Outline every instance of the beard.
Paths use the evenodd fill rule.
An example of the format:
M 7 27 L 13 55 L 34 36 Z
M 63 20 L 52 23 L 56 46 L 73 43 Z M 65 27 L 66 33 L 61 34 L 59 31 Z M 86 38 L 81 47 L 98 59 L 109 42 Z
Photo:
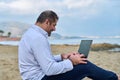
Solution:
M 51 36 L 51 32 L 52 31 L 48 32 L 48 36 Z
M 48 31 L 48 36 L 51 36 L 51 33 L 55 30 L 51 29 L 52 30 Z

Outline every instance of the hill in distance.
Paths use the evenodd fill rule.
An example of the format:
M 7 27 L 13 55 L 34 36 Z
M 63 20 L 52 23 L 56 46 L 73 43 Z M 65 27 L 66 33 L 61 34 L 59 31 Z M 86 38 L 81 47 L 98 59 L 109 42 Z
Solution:
M 0 30 L 4 31 L 3 36 L 7 36 L 8 32 L 11 32 L 11 37 L 21 37 L 22 35 L 31 25 L 29 24 L 18 22 L 0 22 Z M 58 39 L 62 37 L 61 35 L 56 33 L 52 33 L 51 37 L 49 38 L 52 39 L 57 39 L 58 37 Z
M 11 37 L 21 37 L 22 34 L 29 28 L 30 24 L 23 23 L 19 22 L 0 22 L 0 30 L 4 31 L 3 36 L 6 36 L 8 32 L 11 32 Z
M 4 31 L 3 36 L 7 36 L 9 31 L 10 33 L 11 31 L 11 37 L 21 37 L 24 32 L 32 25 L 30 24 L 18 22 L 14 22 L 10 21 L 12 22 L 0 22 L 0 30 Z M 76 38 L 80 38 L 82 37 L 74 36 L 61 36 L 60 34 L 56 33 L 52 33 L 50 37 L 48 38 L 53 39 L 67 39 Z

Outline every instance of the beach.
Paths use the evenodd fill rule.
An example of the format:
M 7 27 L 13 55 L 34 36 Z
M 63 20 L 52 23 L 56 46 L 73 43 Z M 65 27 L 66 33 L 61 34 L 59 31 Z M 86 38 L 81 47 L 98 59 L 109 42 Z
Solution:
M 21 77 L 19 73 L 18 64 L 18 46 L 10 46 L 0 45 L 0 80 L 21 80 Z M 88 60 L 92 62 L 100 67 L 101 67 L 108 70 L 113 71 L 118 74 L 120 74 L 120 52 L 110 51 L 105 50 L 101 50 L 99 51 L 90 51 L 90 53 L 88 59 Z M 79 46 L 77 45 L 51 45 L 53 54 L 56 54 L 54 55 L 63 53 L 76 52 L 78 50 Z M 86 80 L 91 80 L 89 79 L 83 79 Z

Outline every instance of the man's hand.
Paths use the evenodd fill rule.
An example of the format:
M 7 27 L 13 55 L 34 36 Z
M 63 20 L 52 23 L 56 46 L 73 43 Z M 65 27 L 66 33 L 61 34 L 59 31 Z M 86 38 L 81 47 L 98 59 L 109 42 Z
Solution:
M 87 64 L 87 58 L 84 58 L 86 57 L 82 54 L 76 53 L 77 54 L 73 54 L 69 56 L 69 59 L 72 61 L 73 65 L 82 64 Z
M 67 59 L 72 55 L 78 54 L 75 52 L 70 52 L 72 53 L 68 53 L 64 54 L 66 53 L 61 54 L 62 59 Z

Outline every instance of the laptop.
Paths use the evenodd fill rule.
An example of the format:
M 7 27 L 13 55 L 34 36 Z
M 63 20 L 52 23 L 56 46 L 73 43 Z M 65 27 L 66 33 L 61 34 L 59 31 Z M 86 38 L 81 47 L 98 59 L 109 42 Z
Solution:
M 78 52 L 85 55 L 85 56 L 87 59 L 91 46 L 93 40 L 81 40 L 80 46 L 79 47 Z

